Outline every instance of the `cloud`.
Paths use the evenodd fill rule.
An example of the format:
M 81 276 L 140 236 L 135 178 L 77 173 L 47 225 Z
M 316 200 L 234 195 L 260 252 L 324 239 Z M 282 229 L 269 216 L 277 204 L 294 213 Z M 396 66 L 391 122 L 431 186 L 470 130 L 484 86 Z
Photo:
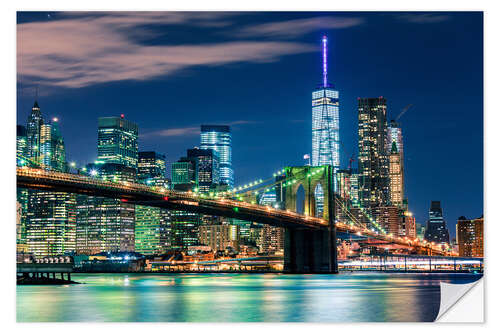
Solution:
M 200 134 L 200 128 L 201 127 L 197 126 L 196 127 L 192 127 L 174 128 L 159 130 L 142 134 L 140 135 L 142 138 L 151 137 L 169 137 L 184 136 L 182 137 L 198 135 Z
M 56 87 L 78 88 L 101 83 L 126 80 L 146 80 L 156 77 L 174 74 L 179 71 L 194 66 L 218 66 L 226 64 L 242 62 L 271 62 L 279 60 L 283 56 L 314 51 L 313 47 L 307 44 L 281 41 L 232 41 L 217 43 L 169 45 L 143 45 L 129 37 L 132 30 L 136 35 L 142 33 L 141 27 L 150 24 L 193 24 L 199 26 L 229 24 L 223 20 L 231 14 L 209 12 L 201 13 L 186 13 L 182 12 L 168 13 L 161 12 L 141 13 L 95 13 L 85 14 L 76 12 L 62 15 L 63 19 L 17 24 L 17 63 L 18 77 L 24 85 L 37 82 Z M 152 34 L 146 28 L 143 34 Z
M 301 36 L 319 30 L 323 31 L 327 29 L 338 29 L 347 28 L 363 24 L 364 20 L 362 18 L 352 17 L 313 17 L 311 18 L 299 19 L 261 24 L 247 27 L 235 32 L 236 35 L 243 36 L 275 37 L 286 38 L 291 38 Z
M 199 126 L 188 126 L 186 127 L 165 129 L 148 132 L 139 135 L 143 138 L 156 137 L 175 137 L 180 136 L 184 137 L 191 136 L 195 136 L 199 135 L 201 130 Z M 237 120 L 227 123 L 221 123 L 217 122 L 217 124 L 233 126 L 253 124 L 259 123 L 257 121 L 241 120 Z
M 226 124 L 226 125 L 233 126 L 239 125 L 256 124 L 260 122 L 255 121 L 243 120 L 239 120 L 237 121 L 233 121 Z
M 452 18 L 448 15 L 443 15 L 427 13 L 419 13 L 417 14 L 408 14 L 398 15 L 398 19 L 404 20 L 411 23 L 417 23 L 421 24 L 428 23 L 436 23 L 446 21 Z

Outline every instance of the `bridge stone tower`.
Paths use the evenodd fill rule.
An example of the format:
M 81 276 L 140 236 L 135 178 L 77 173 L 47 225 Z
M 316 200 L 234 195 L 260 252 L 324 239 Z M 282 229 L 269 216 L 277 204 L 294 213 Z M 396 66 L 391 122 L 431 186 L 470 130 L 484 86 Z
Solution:
M 330 222 L 327 227 L 320 229 L 313 229 L 305 227 L 290 227 L 285 229 L 284 260 L 284 271 L 292 273 L 338 273 L 336 242 L 334 194 L 334 171 L 332 166 L 320 166 L 316 167 L 306 166 L 284 168 L 287 181 L 285 187 L 284 199 L 286 209 L 313 216 L 322 218 Z M 303 204 L 299 201 L 299 188 L 304 195 Z

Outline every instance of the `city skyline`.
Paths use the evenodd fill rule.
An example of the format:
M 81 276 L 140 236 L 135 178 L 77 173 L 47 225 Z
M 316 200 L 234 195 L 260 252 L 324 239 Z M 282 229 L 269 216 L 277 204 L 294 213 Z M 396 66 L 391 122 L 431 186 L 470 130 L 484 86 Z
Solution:
M 95 160 L 96 117 L 115 116 L 124 113 L 126 117 L 139 125 L 139 150 L 153 150 L 166 154 L 169 165 L 183 155 L 181 152 L 199 143 L 199 126 L 204 123 L 229 124 L 233 130 L 233 164 L 235 171 L 237 185 L 270 173 L 286 165 L 303 165 L 302 155 L 310 152 L 310 126 L 310 92 L 321 76 L 319 64 L 320 55 L 317 45 L 315 49 L 281 57 L 277 60 L 273 59 L 256 63 L 251 60 L 239 60 L 237 64 L 230 63 L 225 66 L 211 66 L 207 68 L 191 68 L 175 77 L 151 78 L 147 81 L 132 81 L 108 83 L 93 83 L 76 89 L 57 86 L 46 88 L 39 82 L 41 91 L 45 91 L 38 99 L 43 114 L 49 118 L 56 116 L 60 118 L 61 133 L 65 138 L 69 162 L 74 160 L 81 165 Z M 345 76 L 345 72 L 341 69 L 346 57 L 339 48 L 348 33 L 360 35 L 359 29 L 365 29 L 371 20 L 370 15 L 378 16 L 382 14 L 371 14 L 345 13 L 324 15 L 307 13 L 311 20 L 321 17 L 321 24 L 313 23 L 309 33 L 299 36 L 285 37 L 286 43 L 292 40 L 307 40 L 309 44 L 318 41 L 322 33 L 327 33 L 330 40 L 338 44 L 330 50 L 329 57 L 334 62 L 333 75 L 341 91 L 340 98 L 341 110 L 340 115 L 341 131 L 341 167 L 346 166 L 352 151 L 356 152 L 357 139 L 356 122 L 357 115 L 354 96 L 376 97 L 381 94 L 388 99 L 388 120 L 393 119 L 405 105 L 412 103 L 416 107 L 400 119 L 404 133 L 406 195 L 409 199 L 410 210 L 414 212 L 419 223 L 425 223 L 429 201 L 440 200 L 443 204 L 446 219 L 450 225 L 454 225 L 458 216 L 479 216 L 482 212 L 482 150 L 477 148 L 482 147 L 482 110 L 476 112 L 477 118 L 473 117 L 462 119 L 465 115 L 460 113 L 461 107 L 470 112 L 466 102 L 458 106 L 452 103 L 450 91 L 445 89 L 449 95 L 447 99 L 458 113 L 453 116 L 454 125 L 436 126 L 436 122 L 450 121 L 441 115 L 432 114 L 433 109 L 414 96 L 407 96 L 403 102 L 403 95 L 410 93 L 409 89 L 401 95 L 396 93 L 393 87 L 376 89 L 379 94 L 373 91 L 377 83 L 360 84 L 353 78 L 350 82 Z M 284 75 L 283 80 L 278 80 L 282 84 L 285 94 L 275 98 L 272 92 L 279 91 L 271 84 L 277 80 L 270 74 L 268 78 L 270 82 L 259 87 L 251 87 L 261 93 L 265 89 L 274 89 L 251 102 L 252 90 L 239 89 L 222 84 L 222 94 L 205 83 L 194 103 L 180 104 L 175 99 L 183 100 L 185 96 L 181 91 L 194 78 L 200 77 L 200 83 L 214 78 L 223 83 L 231 81 L 220 76 L 220 72 L 228 71 L 236 77 L 244 70 L 251 79 L 256 77 L 252 70 L 263 71 L 275 68 L 278 74 Z M 457 17 L 468 17 L 472 21 L 482 22 L 482 14 L 440 14 L 429 17 L 439 18 L 425 22 L 415 22 L 408 18 L 393 18 L 399 25 L 416 26 L 428 31 L 430 25 L 438 25 L 442 28 L 457 21 Z M 29 83 L 25 89 L 22 70 L 18 80 L 21 94 L 18 98 L 18 123 L 24 123 L 33 103 L 34 96 L 29 94 Z M 475 105 L 478 109 L 482 109 L 482 76 L 476 80 L 481 87 L 479 93 L 476 86 L 470 82 L 467 88 L 455 86 L 455 103 L 459 104 L 462 90 L 469 93 L 469 101 L 473 96 L 480 100 Z M 294 63 L 301 63 L 305 71 L 297 70 L 305 80 L 291 85 L 286 83 L 290 78 L 284 69 Z M 151 99 L 145 103 L 154 110 L 151 115 L 159 119 L 143 119 L 140 114 L 144 115 L 147 110 L 136 111 L 140 99 L 132 95 L 138 88 L 144 99 Z M 172 87 L 172 83 L 181 81 L 173 97 L 168 104 L 162 101 L 162 93 L 154 96 L 154 91 L 164 90 L 164 86 Z M 270 114 L 263 115 L 257 106 L 273 105 L 274 98 L 282 104 L 274 116 Z M 447 159 L 450 165 L 444 178 L 440 176 L 442 170 L 422 170 L 422 166 L 427 165 L 442 167 L 441 159 Z M 261 27 L 260 34 L 267 34 L 266 38 L 282 40 L 281 30 L 265 29 Z M 431 132 L 441 132 L 426 145 L 421 138 L 423 125 Z M 457 161 L 463 160 L 462 148 L 467 147 L 461 139 L 468 139 L 470 164 L 463 166 Z M 190 111 L 195 117 L 179 113 L 174 109 L 165 116 L 160 114 L 158 106 L 169 108 L 170 104 L 180 111 L 185 110 Z M 210 119 L 202 112 L 197 112 L 201 101 L 206 104 L 207 100 L 216 103 L 205 113 L 215 117 Z M 438 96 L 428 91 L 423 92 L 428 102 L 443 103 L 444 96 Z M 85 111 L 75 101 L 83 101 L 90 103 L 89 119 L 83 119 L 80 113 Z M 300 15 L 287 13 L 279 20 L 274 21 L 274 25 L 300 19 L 291 17 Z M 471 68 L 459 68 L 465 72 L 464 76 L 477 75 Z M 472 131 L 457 131 L 465 120 Z M 464 167 L 471 169 L 465 179 L 459 177 Z M 153 123 L 157 124 L 162 121 L 169 124 L 164 128 L 153 128 Z M 231 107 L 214 112 L 222 104 L 228 103 Z M 33 23 L 43 26 L 44 22 L 32 16 Z M 433 163 L 422 161 L 422 155 L 432 158 Z M 443 179 L 443 184 L 430 185 L 435 179 Z M 431 90 L 432 78 L 421 83 L 427 83 L 427 88 Z M 124 89 L 132 94 L 117 93 L 117 89 Z M 63 112 L 63 105 L 71 103 L 72 108 L 66 108 Z M 247 29 L 247 36 L 256 33 L 251 29 Z M 451 52 L 449 45 L 440 52 Z M 253 107 L 259 111 L 253 112 L 244 112 Z M 291 142 L 290 147 L 282 146 L 285 141 Z M 248 133 L 252 132 L 259 132 L 258 138 Z M 283 98 L 291 100 L 283 106 Z M 345 23 L 342 27 L 332 23 L 339 24 L 339 20 Z M 475 51 L 479 51 L 482 58 L 482 48 L 478 47 Z M 66 18 L 59 21 L 70 21 L 74 18 Z M 289 110 L 297 119 L 290 118 Z M 434 55 L 437 62 L 442 61 L 438 56 Z M 442 109 L 445 116 L 450 111 Z M 234 111 L 234 105 L 238 105 L 238 111 Z M 88 99 L 96 93 L 101 95 Z M 78 140 L 68 133 L 74 133 Z M 448 145 L 451 138 L 454 145 Z M 264 148 L 262 140 L 268 143 Z M 437 150 L 435 146 L 441 146 L 441 150 Z M 435 156 L 439 152 L 445 156 Z M 417 67 L 424 63 L 416 62 Z M 361 15 L 363 19 L 354 20 Z M 426 122 L 419 119 L 426 117 Z M 90 128 L 83 128 L 90 123 Z M 246 82 L 238 81 L 244 86 Z M 363 63 L 355 63 L 362 67 Z M 261 20 L 264 14 L 259 14 Z M 482 60 L 479 61 L 482 69 Z M 229 98 L 229 103 L 224 99 Z

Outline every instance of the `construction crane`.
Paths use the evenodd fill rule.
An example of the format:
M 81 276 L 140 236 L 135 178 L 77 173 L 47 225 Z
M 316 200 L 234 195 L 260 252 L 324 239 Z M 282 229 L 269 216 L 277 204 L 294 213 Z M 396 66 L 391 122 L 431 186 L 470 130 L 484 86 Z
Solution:
M 396 117 L 395 121 L 397 122 L 413 105 L 414 104 L 409 104 L 403 108 L 400 114 Z

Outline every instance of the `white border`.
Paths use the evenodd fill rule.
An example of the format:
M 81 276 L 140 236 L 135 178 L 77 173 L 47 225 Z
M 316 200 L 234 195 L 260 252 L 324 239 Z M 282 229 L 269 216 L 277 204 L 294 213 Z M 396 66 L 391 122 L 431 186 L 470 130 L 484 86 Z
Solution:
M 1 222 L 3 225 L 1 246 L 4 259 L 1 277 L 2 296 L 1 323 L 5 332 L 12 330 L 36 332 L 77 331 L 101 331 L 119 328 L 123 331 L 134 331 L 140 328 L 136 325 L 147 326 L 147 329 L 217 332 L 223 331 L 244 332 L 290 330 L 302 331 L 312 326 L 314 330 L 379 331 L 394 332 L 449 329 L 458 332 L 489 328 L 498 323 L 497 309 L 489 313 L 488 308 L 494 308 L 493 304 L 487 304 L 485 316 L 486 325 L 480 325 L 432 324 L 289 324 L 281 325 L 269 324 L 123 324 L 15 324 L 15 287 L 13 255 L 14 250 L 15 218 L 14 209 L 15 205 L 14 150 L 14 143 L 16 115 L 16 75 L 15 54 L 16 10 L 25 10 L 136 10 L 226 10 L 243 11 L 275 10 L 306 11 L 310 10 L 341 11 L 391 11 L 402 10 L 443 11 L 448 10 L 471 11 L 485 11 L 485 167 L 485 214 L 486 256 L 498 254 L 498 247 L 492 239 L 499 236 L 500 216 L 495 208 L 496 190 L 500 188 L 498 178 L 500 159 L 498 155 L 499 132 L 497 124 L 500 124 L 498 95 L 499 61 L 499 26 L 500 18 L 497 1 L 451 1 L 423 0 L 408 2 L 384 0 L 372 1 L 283 1 L 266 1 L 258 0 L 243 2 L 214 0 L 208 1 L 138 1 L 122 0 L 118 2 L 91 0 L 77 2 L 48 0 L 44 1 L 26 0 L 22 1 L 3 1 L 1 5 L 2 47 L 1 60 L 2 123 L 5 124 L 0 132 L 4 159 L 0 164 L 2 179 Z M 495 295 L 500 295 L 497 285 L 492 283 L 487 286 L 486 301 L 493 301 Z M 486 265 L 488 276 L 495 275 L 499 269 L 497 263 L 488 261 Z M 464 154 L 464 163 L 479 163 L 479 161 L 469 161 Z

